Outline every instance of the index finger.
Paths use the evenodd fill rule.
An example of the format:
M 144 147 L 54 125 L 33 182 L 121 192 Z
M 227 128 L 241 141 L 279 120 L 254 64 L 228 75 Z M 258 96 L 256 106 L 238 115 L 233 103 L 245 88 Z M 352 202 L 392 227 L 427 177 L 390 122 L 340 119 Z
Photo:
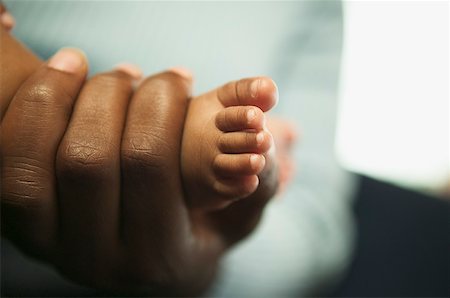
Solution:
M 57 210 L 55 176 L 54 166 L 57 149 L 69 120 L 74 102 L 87 73 L 87 62 L 82 52 L 72 49 L 63 49 L 50 59 L 49 63 L 42 66 L 21 86 L 11 102 L 1 125 L 1 176 L 2 224 L 2 228 L 8 230 L 14 229 L 14 237 L 23 237 L 28 240 L 32 239 L 45 245 L 56 238 L 57 216 Z

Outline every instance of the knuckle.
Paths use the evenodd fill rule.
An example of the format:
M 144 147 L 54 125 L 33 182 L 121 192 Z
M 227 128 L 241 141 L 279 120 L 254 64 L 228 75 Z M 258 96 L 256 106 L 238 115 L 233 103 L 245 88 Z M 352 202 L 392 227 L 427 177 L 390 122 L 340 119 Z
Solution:
M 24 83 L 23 85 L 16 95 L 23 104 L 24 111 L 27 113 L 34 113 L 32 115 L 36 115 L 40 113 L 47 113 L 54 110 L 56 108 L 61 110 L 68 117 L 70 114 L 75 94 L 74 96 L 71 91 L 66 88 L 65 84 L 61 84 L 59 79 L 47 74 L 40 74 L 35 77 L 31 78 L 31 80 Z
M 28 178 L 25 177 L 21 178 L 17 178 L 18 181 L 16 181 L 18 187 L 13 188 L 5 186 L 12 182 L 2 182 L 4 185 L 1 192 L 1 199 L 2 205 L 5 204 L 5 206 L 14 206 L 28 208 L 38 208 L 42 205 L 42 201 L 39 198 L 39 194 L 41 191 L 41 189 L 29 186 L 28 183 L 32 183 L 35 181 L 30 181 Z M 19 181 L 22 179 L 26 181 L 24 184 Z M 22 186 L 25 184 L 25 187 Z
M 23 97 L 22 97 L 25 102 L 43 104 L 48 103 L 52 99 L 58 97 L 59 93 L 58 89 L 53 86 L 52 86 L 44 81 L 45 82 L 40 82 L 36 84 L 32 84 L 26 91 L 23 95 Z
M 148 170 L 152 170 L 159 172 L 164 169 L 167 165 L 168 160 L 167 155 L 171 150 L 167 142 L 156 133 L 135 133 L 131 134 L 124 140 L 121 155 L 123 167 L 127 170 L 139 169 L 144 168 Z
M 56 165 L 56 169 L 59 177 L 71 179 L 71 178 L 76 177 L 80 178 L 83 177 L 98 180 L 103 180 L 110 176 L 108 174 L 114 163 L 113 159 L 108 152 L 98 147 L 91 144 L 80 142 L 71 142 L 69 143 L 62 144 L 58 153 Z
M 34 177 L 28 176 L 17 176 L 15 177 L 5 177 L 2 182 L 1 199 L 2 204 L 12 205 L 32 208 L 40 206 L 42 202 L 39 199 L 41 193 L 44 187 L 40 186 L 40 181 Z
M 52 177 L 49 171 L 42 167 L 38 161 L 28 158 L 5 158 L 2 169 L 1 182 L 1 198 L 2 204 L 19 206 L 24 207 L 37 208 L 42 205 L 42 200 L 40 200 L 45 192 L 48 185 L 45 181 L 51 181 Z

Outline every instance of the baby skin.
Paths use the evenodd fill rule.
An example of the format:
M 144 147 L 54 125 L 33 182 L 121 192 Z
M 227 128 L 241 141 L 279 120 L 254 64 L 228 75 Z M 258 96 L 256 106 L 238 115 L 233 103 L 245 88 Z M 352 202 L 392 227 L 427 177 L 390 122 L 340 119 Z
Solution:
M 257 77 L 230 82 L 212 91 L 192 99 L 188 109 L 183 135 L 181 155 L 181 168 L 184 185 L 188 198 L 188 204 L 191 208 L 212 209 L 221 209 L 235 201 L 249 196 L 257 189 L 259 184 L 267 181 L 260 181 L 260 177 L 279 177 L 275 175 L 258 175 L 265 171 L 277 171 L 275 160 L 273 137 L 266 127 L 266 117 L 264 113 L 268 111 L 277 103 L 278 97 L 277 87 L 271 79 L 264 77 Z

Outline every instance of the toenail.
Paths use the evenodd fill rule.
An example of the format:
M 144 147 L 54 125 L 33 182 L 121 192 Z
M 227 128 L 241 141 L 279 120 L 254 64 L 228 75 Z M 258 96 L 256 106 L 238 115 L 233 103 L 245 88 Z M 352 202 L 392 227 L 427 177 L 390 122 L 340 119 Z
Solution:
M 247 113 L 247 119 L 248 123 L 251 123 L 256 117 L 256 113 L 254 109 L 250 109 Z
M 259 156 L 256 154 L 252 154 L 250 157 L 250 163 L 252 168 L 254 169 L 258 168 L 259 164 Z
M 250 86 L 250 94 L 252 98 L 256 98 L 258 96 L 258 92 L 260 88 L 261 80 L 262 79 L 256 79 L 255 81 L 254 79 Z
M 257 147 L 258 146 L 259 148 L 262 144 L 264 140 L 264 134 L 263 132 L 259 132 L 256 136 Z

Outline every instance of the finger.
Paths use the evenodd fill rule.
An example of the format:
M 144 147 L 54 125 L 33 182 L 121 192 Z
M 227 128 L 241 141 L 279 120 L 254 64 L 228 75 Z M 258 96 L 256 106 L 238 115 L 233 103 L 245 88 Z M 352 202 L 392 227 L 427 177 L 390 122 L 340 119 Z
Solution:
M 132 67 L 125 68 L 96 75 L 85 84 L 76 102 L 70 122 L 59 148 L 57 156 L 56 169 L 58 181 L 58 188 L 60 212 L 60 238 L 67 247 L 66 251 L 75 255 L 65 255 L 73 260 L 82 260 L 93 256 L 85 255 L 102 251 L 103 259 L 97 256 L 96 260 L 105 259 L 107 253 L 114 253 L 113 248 L 117 247 L 117 242 L 119 234 L 120 209 L 120 147 L 123 128 L 125 121 L 128 102 L 133 90 L 133 84 L 139 77 L 135 78 L 133 73 L 124 72 Z M 74 251 L 69 248 L 78 246 L 78 250 Z
M 13 237 L 27 239 L 46 245 L 55 239 L 57 219 L 57 207 L 55 189 L 54 161 L 57 149 L 67 125 L 74 101 L 84 80 L 87 70 L 87 62 L 82 52 L 72 49 L 63 49 L 51 58 L 49 62 L 36 71 L 20 88 L 14 97 L 4 118 L 1 127 L 1 166 L 2 176 L 1 180 L 2 218 L 3 223 L 2 228 L 14 232 Z
M 0 97 L 0 117 L 2 120 L 6 112 L 9 104 L 15 94 L 23 82 L 31 76 L 41 66 L 42 61 L 23 45 L 19 42 L 0 25 L 0 62 L 1 66 L 0 75 L 0 84 L 1 88 Z
M 123 196 L 123 226 L 124 238 L 127 244 L 136 249 L 142 249 L 145 255 L 165 247 L 172 251 L 165 251 L 170 255 L 180 255 L 175 252 L 185 250 L 184 244 L 180 240 L 188 237 L 182 233 L 190 231 L 182 193 L 179 164 L 181 140 L 191 83 L 188 78 L 183 77 L 173 72 L 165 72 L 146 79 L 135 93 L 129 105 L 127 119 L 122 142 Z M 157 261 L 166 261 L 159 257 Z

